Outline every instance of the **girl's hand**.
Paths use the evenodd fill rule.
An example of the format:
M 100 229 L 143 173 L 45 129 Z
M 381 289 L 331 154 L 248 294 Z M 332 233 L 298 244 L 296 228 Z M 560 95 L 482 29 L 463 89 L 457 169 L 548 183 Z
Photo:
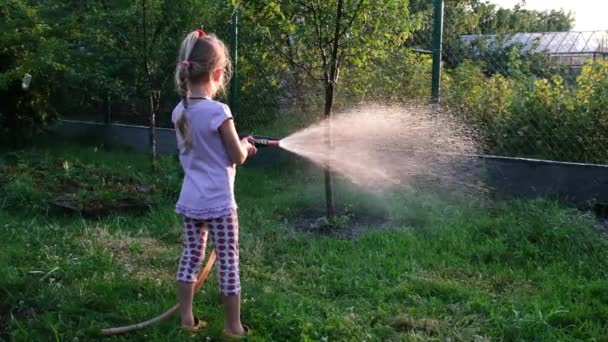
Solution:
M 257 149 L 254 145 L 254 138 L 250 136 L 247 137 L 242 139 L 241 142 L 241 143 L 243 146 L 247 151 L 247 156 L 250 157 L 256 154 L 257 153 Z

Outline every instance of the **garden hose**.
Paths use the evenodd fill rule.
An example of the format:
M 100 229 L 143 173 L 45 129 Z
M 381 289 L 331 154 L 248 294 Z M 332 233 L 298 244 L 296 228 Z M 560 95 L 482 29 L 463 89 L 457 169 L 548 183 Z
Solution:
M 101 335 L 107 335 L 105 336 L 121 334 L 138 330 L 158 323 L 172 316 L 179 308 L 179 304 L 177 304 L 160 315 L 156 317 L 146 321 L 126 326 L 102 329 L 100 332 Z M 216 254 L 215 249 L 213 249 L 203 270 L 199 275 L 194 287 L 194 294 L 201 288 L 208 276 L 216 260 Z
M 251 143 L 257 148 L 272 147 L 280 147 L 280 139 L 273 137 L 255 135 L 252 133 L 248 135 L 239 135 L 239 138 L 243 139 L 244 138 L 249 138 Z

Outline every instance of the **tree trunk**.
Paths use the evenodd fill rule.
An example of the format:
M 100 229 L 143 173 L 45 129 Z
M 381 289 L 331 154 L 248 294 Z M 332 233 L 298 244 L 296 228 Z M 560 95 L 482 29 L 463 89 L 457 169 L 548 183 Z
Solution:
M 149 59 L 149 52 L 147 42 L 147 27 L 148 25 L 146 16 L 147 16 L 147 0 L 142 0 L 142 15 L 143 47 L 144 58 L 143 63 L 147 81 L 149 101 L 149 141 L 151 157 L 151 168 L 154 173 L 156 170 L 156 161 L 157 157 L 156 148 L 156 119 L 157 105 L 160 100 L 160 96 L 156 97 L 153 86 L 154 86 L 151 73 Z
M 328 146 L 328 152 L 330 155 L 324 169 L 325 190 L 326 204 L 326 217 L 331 225 L 335 220 L 335 205 L 333 189 L 333 184 L 330 170 L 331 156 L 333 152 L 331 125 L 331 118 L 334 96 L 335 87 L 333 82 L 326 85 L 325 104 L 326 132 L 326 142 Z
M 334 224 L 335 220 L 335 209 L 333 185 L 330 169 L 331 155 L 333 153 L 331 123 L 331 116 L 333 107 L 336 85 L 338 78 L 338 59 L 340 31 L 344 0 L 338 0 L 336 16 L 336 23 L 331 54 L 329 75 L 326 79 L 325 113 L 326 123 L 327 121 L 326 138 L 330 156 L 324 170 L 325 182 L 326 204 L 327 218 L 330 224 Z
M 152 90 L 150 90 L 150 96 L 149 94 L 150 104 L 150 111 L 149 134 L 149 142 L 151 151 L 151 165 L 152 171 L 156 172 L 156 168 L 157 150 L 156 145 L 157 140 L 156 133 L 156 113 L 157 111 L 156 100 Z

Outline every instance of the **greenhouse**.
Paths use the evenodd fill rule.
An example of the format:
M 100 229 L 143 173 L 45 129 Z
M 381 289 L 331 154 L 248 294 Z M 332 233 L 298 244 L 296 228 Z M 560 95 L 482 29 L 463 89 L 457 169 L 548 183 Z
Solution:
M 496 35 L 465 35 L 461 36 L 461 40 L 475 49 L 481 41 L 490 46 L 495 46 L 498 44 L 505 48 L 513 46 L 520 46 L 523 53 L 543 53 L 549 55 L 551 60 L 556 64 L 577 69 L 581 68 L 585 63 L 591 60 L 608 60 L 608 31 L 593 31 L 577 32 L 572 31 L 568 32 L 518 33 L 504 36 Z

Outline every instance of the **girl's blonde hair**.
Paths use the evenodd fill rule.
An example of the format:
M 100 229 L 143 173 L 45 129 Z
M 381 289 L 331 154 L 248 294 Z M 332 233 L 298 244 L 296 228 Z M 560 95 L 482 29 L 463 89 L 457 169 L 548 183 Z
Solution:
M 213 72 L 220 68 L 224 68 L 225 72 L 223 80 L 218 89 L 219 93 L 225 91 L 227 85 L 231 77 L 232 71 L 232 66 L 228 49 L 224 43 L 213 34 L 205 34 L 201 29 L 188 34 L 182 43 L 179 52 L 179 58 L 175 73 L 175 81 L 178 93 L 182 99 L 184 109 L 180 114 L 176 121 L 177 128 L 187 149 L 192 147 L 192 139 L 187 120 L 186 113 L 189 106 L 191 84 L 210 82 Z

